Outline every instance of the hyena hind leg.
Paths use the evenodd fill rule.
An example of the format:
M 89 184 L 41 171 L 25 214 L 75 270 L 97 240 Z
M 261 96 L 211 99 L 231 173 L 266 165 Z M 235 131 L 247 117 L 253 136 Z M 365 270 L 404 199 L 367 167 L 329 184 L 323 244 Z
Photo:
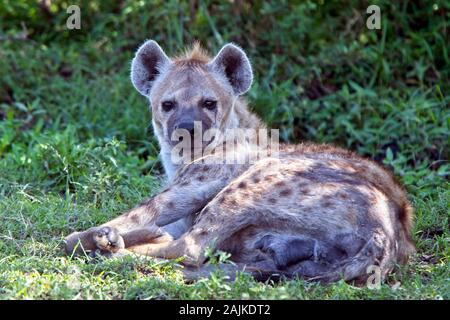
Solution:
M 393 256 L 389 249 L 390 242 L 386 235 L 379 233 L 375 233 L 366 241 L 357 241 L 353 247 L 348 241 L 354 236 L 344 236 L 342 240 L 349 250 L 347 254 L 344 255 L 342 259 L 337 260 L 333 263 L 323 264 L 318 264 L 313 261 L 306 261 L 299 263 L 293 273 L 306 278 L 323 282 L 332 282 L 341 279 L 352 282 L 355 284 L 363 284 L 370 275 L 368 271 L 370 266 L 378 268 L 382 280 L 388 272 L 392 271 L 393 263 Z M 350 256 L 348 253 L 352 253 Z

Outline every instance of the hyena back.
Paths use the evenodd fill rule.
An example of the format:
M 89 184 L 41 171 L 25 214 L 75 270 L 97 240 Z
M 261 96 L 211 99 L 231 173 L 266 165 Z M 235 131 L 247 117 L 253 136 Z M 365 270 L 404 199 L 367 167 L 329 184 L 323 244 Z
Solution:
M 242 155 L 250 154 L 260 147 L 246 140 L 231 151 L 224 147 L 223 133 L 230 129 L 261 129 L 265 128 L 257 116 L 250 112 L 241 96 L 249 89 L 253 78 L 250 62 L 244 52 L 233 44 L 225 45 L 216 56 L 212 59 L 196 45 L 182 57 L 169 58 L 155 41 L 149 40 L 141 46 L 132 62 L 131 79 L 136 89 L 150 100 L 153 127 L 161 147 L 161 157 L 169 181 L 163 191 L 121 216 L 100 226 L 72 234 L 66 238 L 66 251 L 72 252 L 80 249 L 110 253 L 135 253 L 169 259 L 185 256 L 184 265 L 197 267 L 200 275 L 206 258 L 205 253 L 207 247 L 228 252 L 236 265 L 256 274 L 282 274 L 326 281 L 334 281 L 339 279 L 363 281 L 368 277 L 367 268 L 374 265 L 380 268 L 381 276 L 385 276 L 398 263 L 405 263 L 414 249 L 411 237 L 413 212 L 401 186 L 396 183 L 391 174 L 380 166 L 351 152 L 328 145 L 304 143 L 297 145 L 280 145 L 276 156 L 269 147 L 267 154 L 253 162 L 229 163 L 223 161 L 223 153 L 232 152 Z M 180 142 L 172 139 L 178 130 L 189 132 L 190 152 L 181 163 L 173 161 L 173 152 Z M 196 122 L 201 124 L 204 130 L 214 129 L 220 134 L 198 144 L 194 141 Z

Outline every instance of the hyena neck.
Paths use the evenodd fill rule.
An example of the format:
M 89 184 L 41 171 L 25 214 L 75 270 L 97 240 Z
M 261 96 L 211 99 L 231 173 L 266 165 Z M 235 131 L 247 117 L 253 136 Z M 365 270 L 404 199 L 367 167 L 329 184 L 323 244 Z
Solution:
M 248 108 L 246 102 L 242 99 L 237 99 L 231 112 L 224 123 L 216 125 L 223 134 L 222 137 L 226 135 L 226 130 L 243 129 L 251 129 L 257 131 L 261 129 L 265 129 L 265 126 L 256 114 L 252 113 Z M 163 167 L 170 182 L 179 168 L 187 163 L 177 164 L 172 161 L 172 155 L 173 145 L 167 142 L 163 136 L 155 132 L 157 136 L 161 149 L 160 155 Z M 214 139 L 214 145 L 209 145 L 207 149 L 203 150 L 204 153 L 194 156 L 193 162 L 197 159 L 210 153 L 214 153 L 217 148 L 223 148 L 224 139 Z
M 174 164 L 172 161 L 171 156 L 171 152 L 166 150 L 163 149 L 165 148 L 161 148 L 160 156 L 164 169 L 165 172 L 169 181 L 171 181 L 176 172 L 179 168 L 181 165 Z
M 246 102 L 242 99 L 238 99 L 235 103 L 231 113 L 227 122 L 226 129 L 252 129 L 257 130 L 266 128 L 265 126 L 256 114 L 255 114 L 249 110 Z
M 220 134 L 218 139 L 213 140 L 214 145 L 208 146 L 209 153 L 204 151 L 204 155 L 208 155 L 208 153 L 222 154 L 222 152 L 230 153 L 247 153 L 255 150 L 259 148 L 256 140 L 250 137 L 252 133 L 257 135 L 261 129 L 267 129 L 258 116 L 249 110 L 245 101 L 245 100 L 238 99 L 236 102 L 232 111 L 226 120 L 219 127 Z M 227 146 L 232 141 L 233 147 L 229 149 Z

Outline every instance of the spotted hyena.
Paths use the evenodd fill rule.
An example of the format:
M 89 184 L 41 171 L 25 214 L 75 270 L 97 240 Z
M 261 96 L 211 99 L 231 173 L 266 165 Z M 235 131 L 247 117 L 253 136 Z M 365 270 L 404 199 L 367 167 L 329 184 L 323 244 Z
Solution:
M 66 240 L 68 252 L 83 250 L 107 253 L 134 253 L 169 259 L 183 257 L 187 269 L 205 270 L 205 252 L 208 248 L 228 252 L 237 267 L 257 273 L 273 274 L 277 273 L 332 282 L 339 279 L 363 281 L 368 277 L 367 268 L 374 265 L 380 268 L 383 277 L 398 263 L 405 263 L 414 249 L 411 237 L 413 211 L 402 188 L 387 171 L 377 164 L 348 151 L 329 145 L 308 143 L 279 145 L 276 154 L 271 147 L 264 148 L 246 138 L 232 148 L 224 147 L 224 133 L 231 129 L 265 129 L 257 116 L 250 111 L 241 95 L 248 91 L 253 79 L 251 65 L 245 53 L 237 45 L 227 44 L 211 59 L 197 44 L 183 55 L 170 59 L 155 41 L 149 40 L 139 48 L 132 62 L 131 79 L 136 89 L 149 100 L 153 117 L 153 126 L 161 148 L 161 159 L 168 177 L 167 186 L 159 193 L 128 212 L 100 226 L 69 235 Z M 196 123 L 201 125 L 203 130 L 215 130 L 217 135 L 185 148 L 189 156 L 181 155 L 181 161 L 174 161 L 174 151 L 180 144 L 194 141 Z M 268 152 L 254 161 L 223 161 L 224 156 L 238 155 L 243 159 L 261 149 Z M 179 130 L 189 135 L 180 141 L 174 138 Z

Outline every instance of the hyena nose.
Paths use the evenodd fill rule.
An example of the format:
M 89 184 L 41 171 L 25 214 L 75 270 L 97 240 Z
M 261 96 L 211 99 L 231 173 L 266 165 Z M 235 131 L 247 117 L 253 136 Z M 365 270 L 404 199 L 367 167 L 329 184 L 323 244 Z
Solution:
M 180 129 L 184 129 L 188 131 L 193 138 L 194 132 L 194 123 L 192 122 L 184 122 L 175 126 L 175 130 Z

